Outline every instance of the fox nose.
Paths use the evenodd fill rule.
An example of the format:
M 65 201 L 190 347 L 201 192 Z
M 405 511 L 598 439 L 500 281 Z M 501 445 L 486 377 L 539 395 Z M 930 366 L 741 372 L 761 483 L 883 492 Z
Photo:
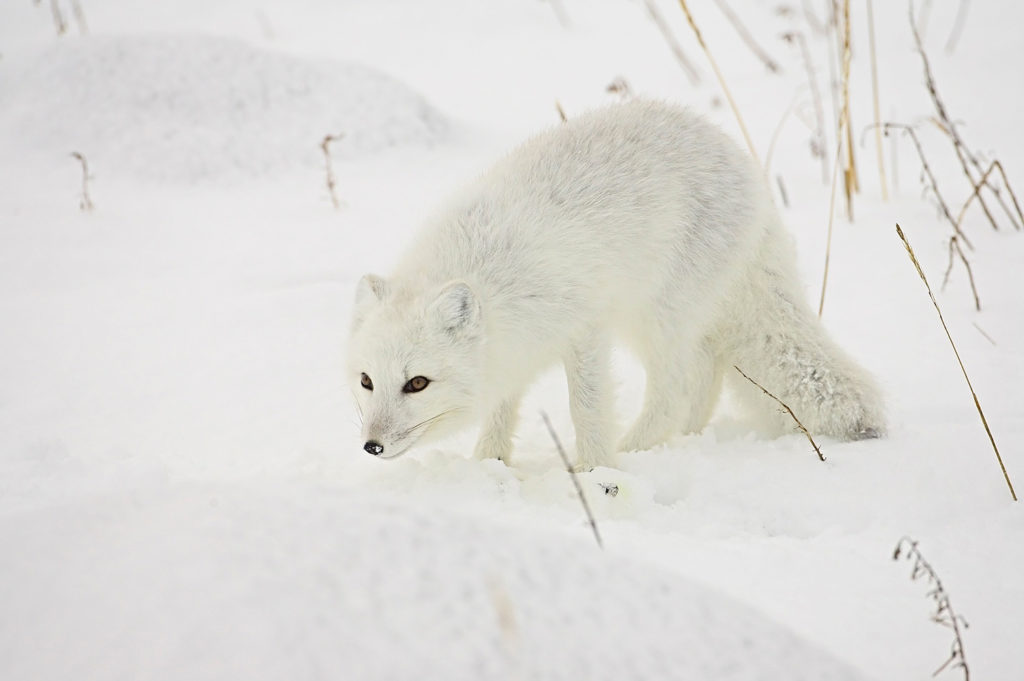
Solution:
M 384 451 L 384 446 L 375 441 L 370 440 L 366 442 L 364 446 L 364 450 L 369 453 L 375 456 L 379 456 Z

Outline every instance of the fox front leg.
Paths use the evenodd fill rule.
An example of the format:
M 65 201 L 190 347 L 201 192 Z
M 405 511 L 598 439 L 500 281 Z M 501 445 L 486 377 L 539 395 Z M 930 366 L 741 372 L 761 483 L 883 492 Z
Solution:
M 474 455 L 478 460 L 491 459 L 497 459 L 509 464 L 512 448 L 512 439 L 518 419 L 519 404 L 521 399 L 520 394 L 515 396 L 502 400 L 499 404 L 485 419 L 475 448 Z
M 609 346 L 598 332 L 584 339 L 573 344 L 565 359 L 571 416 L 576 429 L 577 470 L 587 471 L 599 466 L 612 465 L 612 454 L 610 438 L 611 391 Z

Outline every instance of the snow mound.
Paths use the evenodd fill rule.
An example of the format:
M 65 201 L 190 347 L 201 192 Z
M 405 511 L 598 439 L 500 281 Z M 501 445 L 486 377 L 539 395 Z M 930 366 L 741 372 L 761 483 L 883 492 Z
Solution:
M 0 521 L 5 558 L 0 564 L 0 674 L 3 678 L 294 679 L 584 679 L 851 680 L 863 677 L 776 624 L 721 595 L 633 561 L 600 553 L 585 534 L 569 539 L 482 524 L 479 520 L 367 499 L 311 486 L 265 488 L 192 483 L 173 485 L 19 514 Z
M 452 126 L 418 94 L 393 78 L 360 64 L 301 58 L 253 47 L 239 41 L 195 35 L 98 37 L 57 43 L 3 73 L 0 87 L 0 129 L 11 135 L 6 144 L 0 131 L 0 145 L 64 155 L 75 149 L 84 152 L 98 171 L 124 173 L 155 180 L 191 181 L 233 174 L 257 176 L 292 167 L 323 165 L 320 143 L 326 134 L 345 136 L 332 145 L 332 154 L 344 157 L 410 144 L 429 145 L 443 139 Z

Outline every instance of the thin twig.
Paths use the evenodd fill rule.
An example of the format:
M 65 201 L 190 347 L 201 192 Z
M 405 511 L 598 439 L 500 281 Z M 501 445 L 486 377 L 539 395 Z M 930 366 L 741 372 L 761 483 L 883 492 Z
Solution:
M 83 35 L 87 35 L 89 32 L 87 23 L 83 8 L 78 0 L 70 0 L 72 11 L 79 28 L 79 32 Z
M 90 197 L 88 184 L 91 177 L 88 167 L 88 163 L 84 155 L 77 151 L 73 151 L 70 155 L 79 161 L 82 169 L 82 180 L 81 195 L 79 205 L 80 209 L 84 212 L 90 212 L 94 209 L 94 205 Z
M 592 513 L 576 474 L 546 413 L 541 410 L 541 416 L 548 431 L 553 440 L 565 467 L 571 478 L 592 530 L 596 541 L 599 547 L 603 549 L 603 543 L 597 525 L 596 521 Z
M 980 163 L 964 142 L 938 94 L 937 88 L 921 38 L 914 21 L 912 4 L 909 5 L 910 21 L 916 48 L 922 60 L 926 82 L 926 86 L 942 125 L 941 126 L 948 134 L 953 143 L 954 149 L 962 170 L 972 187 L 976 187 L 981 183 L 975 181 L 970 166 L 973 166 L 979 175 L 984 175 Z M 983 211 L 993 228 L 998 230 L 998 225 L 979 191 L 977 199 Z M 994 187 L 988 185 L 993 194 L 1001 201 L 998 190 Z
M 935 196 L 943 214 L 953 227 L 955 233 L 966 246 L 973 251 L 973 245 L 960 228 L 959 221 L 953 218 L 951 212 L 940 191 L 935 177 L 930 168 L 919 140 L 913 127 L 909 125 L 886 122 L 883 126 L 883 130 L 887 136 L 891 130 L 901 130 L 911 138 L 918 153 L 922 168 L 930 183 L 929 188 Z
M 760 165 L 759 158 L 749 133 L 743 121 L 742 117 L 722 74 L 690 12 L 685 0 L 679 0 L 680 5 L 697 40 L 703 50 L 732 109 L 751 154 L 755 161 Z
M 978 330 L 980 334 L 990 342 L 993 346 L 997 346 L 997 342 L 976 323 L 978 322 L 972 322 L 973 326 Z
M 50 3 L 51 13 L 54 23 L 56 31 L 58 36 L 63 35 L 67 30 L 67 22 L 59 6 L 58 0 L 51 0 Z
M 808 82 L 814 106 L 816 123 L 815 135 L 812 144 L 812 152 L 814 156 L 822 158 L 822 183 L 828 182 L 828 155 L 825 150 L 827 145 L 826 140 L 823 109 L 821 101 L 821 97 L 812 61 L 805 37 L 802 32 L 788 32 L 781 37 L 788 42 L 798 43 L 807 74 Z
M 930 588 L 927 595 L 935 603 L 935 611 L 930 618 L 936 623 L 951 629 L 954 634 L 954 640 L 951 646 L 949 658 L 931 675 L 936 676 L 952 664 L 963 671 L 964 681 L 970 681 L 970 674 L 965 655 L 961 627 L 965 629 L 969 626 L 966 620 L 954 611 L 950 598 L 937 574 L 918 549 L 918 542 L 904 535 L 898 542 L 893 553 L 893 561 L 904 557 L 913 563 L 911 578 L 913 582 L 924 577 Z
M 888 192 L 884 162 L 882 139 L 882 131 L 880 127 L 880 109 L 876 52 L 875 45 L 875 35 L 873 11 L 873 0 L 867 0 L 867 7 L 872 85 L 874 119 L 875 125 L 876 151 L 882 200 L 888 201 Z
M 958 236 L 954 234 L 950 237 L 949 244 L 949 261 L 940 290 L 944 290 L 950 278 L 954 261 L 954 254 L 958 255 L 966 270 L 974 299 L 975 301 L 976 311 L 981 311 L 980 299 L 977 290 L 971 266 L 959 244 Z
M 664 39 L 690 81 L 691 86 L 697 86 L 701 79 L 698 71 L 684 51 L 668 23 L 652 0 L 645 0 L 645 5 L 650 17 L 661 33 Z
M 734 364 L 734 368 L 745 378 L 758 388 L 766 395 L 778 403 L 792 418 L 801 432 L 806 436 L 819 459 L 824 463 L 825 459 L 819 447 L 815 442 L 809 432 L 800 421 L 790 407 L 739 368 Z
M 1017 502 L 1017 497 L 987 421 L 954 342 L 929 284 L 911 246 L 904 235 L 898 223 L 896 231 L 927 290 L 929 296 L 936 310 L 942 326 L 950 343 L 969 389 L 980 417 L 985 429 L 1010 492 L 1013 500 Z
M 968 0 L 960 0 L 953 28 L 948 38 L 945 47 L 946 54 L 952 54 L 959 40 L 964 25 L 966 20 L 967 11 L 969 3 Z
M 842 145 L 841 138 L 837 140 L 835 158 L 832 175 L 827 230 L 826 245 L 823 272 L 823 278 L 820 295 L 818 315 L 820 319 L 823 314 L 823 310 L 826 294 L 829 271 L 830 259 L 830 254 L 834 223 L 836 188 L 837 190 L 841 153 Z
M 751 51 L 759 58 L 768 70 L 774 73 L 780 73 L 781 69 L 776 61 L 757 43 L 732 9 L 724 0 L 715 0 L 716 5 Z
M 845 129 L 846 141 L 846 154 L 844 168 L 844 186 L 848 220 L 853 221 L 853 193 L 859 189 L 854 154 L 854 146 L 852 142 L 852 134 L 850 102 L 850 67 L 852 55 L 850 29 L 850 0 L 843 0 L 843 37 L 841 70 L 842 80 L 842 112 L 840 116 L 838 135 L 842 136 Z
M 564 111 L 562 106 L 558 100 L 555 100 L 555 107 L 558 114 L 562 123 L 566 123 L 568 119 Z
M 337 210 L 342 206 L 336 192 L 336 179 L 333 170 L 329 147 L 330 143 L 340 140 L 344 137 L 344 132 L 337 135 L 326 134 L 320 145 L 324 155 L 326 178 L 326 184 L 329 192 L 333 207 Z

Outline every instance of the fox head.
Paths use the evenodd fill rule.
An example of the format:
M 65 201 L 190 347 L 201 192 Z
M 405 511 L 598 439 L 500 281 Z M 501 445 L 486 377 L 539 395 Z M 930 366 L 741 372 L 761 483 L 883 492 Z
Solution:
M 361 417 L 363 449 L 380 458 L 395 458 L 416 443 L 442 436 L 467 425 L 472 419 L 478 398 L 480 369 L 483 341 L 479 300 L 468 284 L 457 280 L 432 291 L 394 290 L 387 280 L 366 274 L 357 287 L 349 348 L 349 376 Z

